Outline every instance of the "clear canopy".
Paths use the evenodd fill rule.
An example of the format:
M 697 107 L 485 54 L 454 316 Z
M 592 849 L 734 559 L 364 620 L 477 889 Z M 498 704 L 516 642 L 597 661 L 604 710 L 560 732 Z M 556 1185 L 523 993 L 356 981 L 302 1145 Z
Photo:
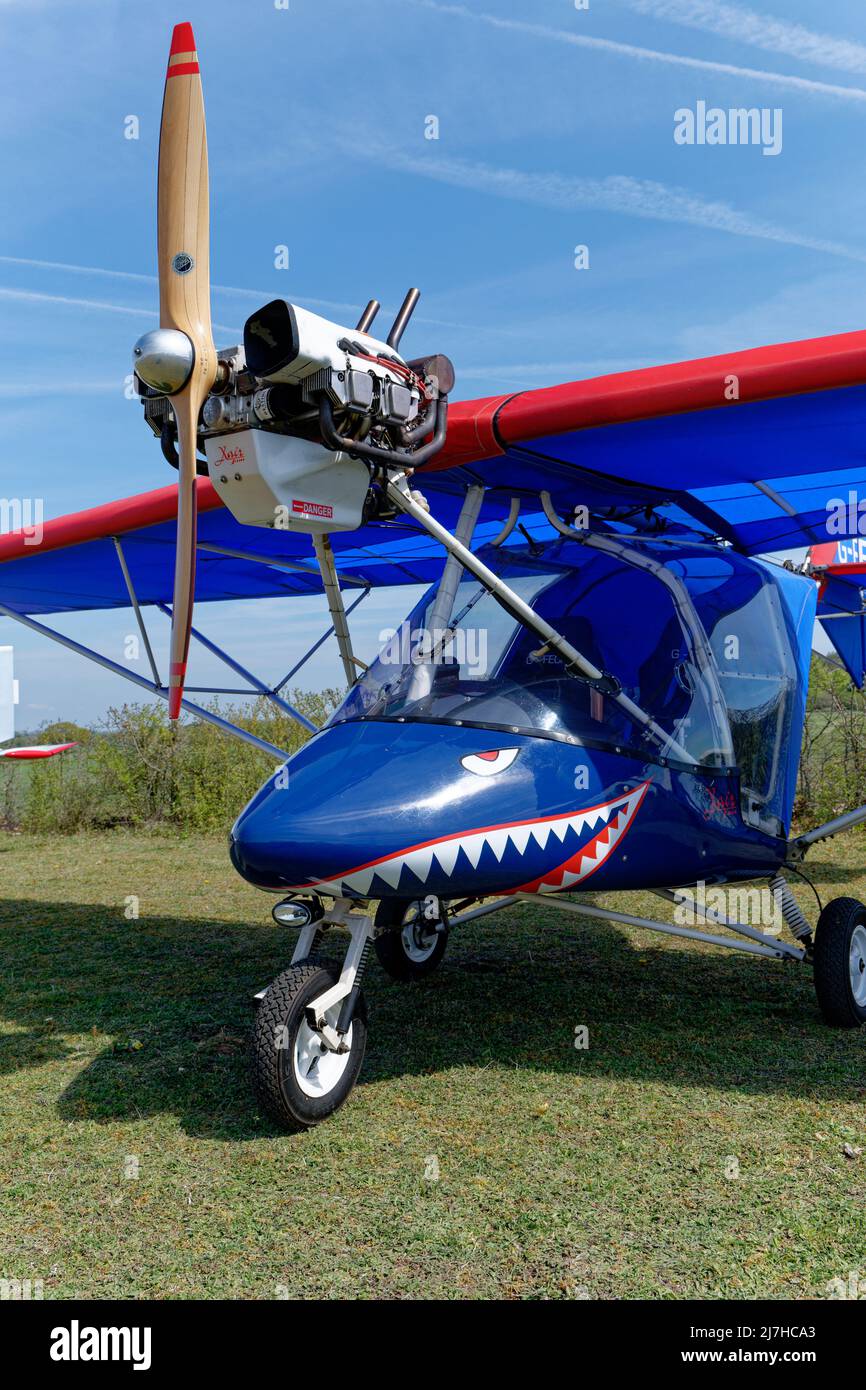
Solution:
M 772 798 L 776 766 L 791 716 L 797 669 L 784 613 L 771 579 L 761 567 L 710 545 L 672 546 L 650 541 L 612 540 L 612 553 L 567 541 L 556 542 L 534 556 L 527 550 L 485 557 L 508 584 L 594 666 L 614 677 L 623 693 L 664 732 L 655 739 L 616 697 L 615 685 L 603 691 L 565 667 L 564 660 L 515 619 L 473 577 L 463 576 L 448 614 L 443 617 L 438 585 L 433 587 L 389 640 L 333 716 L 333 722 L 358 719 L 432 720 L 511 730 L 717 769 L 738 765 L 747 786 L 764 805 Z

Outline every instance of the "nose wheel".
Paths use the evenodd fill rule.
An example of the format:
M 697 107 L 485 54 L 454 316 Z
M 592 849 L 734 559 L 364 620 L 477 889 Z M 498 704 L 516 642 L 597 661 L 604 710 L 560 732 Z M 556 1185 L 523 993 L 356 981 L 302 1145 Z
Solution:
M 359 990 L 349 1028 L 342 1034 L 337 1031 L 343 1000 L 339 1000 L 316 1016 L 312 1006 L 338 983 L 332 971 L 309 962 L 294 964 L 279 975 L 267 989 L 258 1008 L 252 1039 L 252 1068 L 257 1097 L 264 1110 L 284 1128 L 295 1131 L 307 1129 L 329 1116 L 343 1104 L 355 1083 L 363 1061 L 367 1032 L 367 1017 L 363 994 Z
M 374 941 L 374 948 L 382 968 L 395 980 L 405 982 L 423 979 L 437 968 L 445 954 L 448 936 L 447 920 L 438 899 L 430 897 L 424 899 L 407 901 L 402 899 L 382 900 L 375 918 L 378 934 Z
M 827 1023 L 843 1027 L 858 1027 L 866 1021 L 866 905 L 850 898 L 839 898 L 830 902 L 821 913 L 815 934 L 814 963 L 815 988 L 822 1013 Z

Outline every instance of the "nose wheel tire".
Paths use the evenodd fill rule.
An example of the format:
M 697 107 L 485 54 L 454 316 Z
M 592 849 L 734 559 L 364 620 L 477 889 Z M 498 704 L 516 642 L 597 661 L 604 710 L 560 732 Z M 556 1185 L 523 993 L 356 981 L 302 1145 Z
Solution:
M 425 916 L 425 900 L 394 900 L 381 901 L 376 916 L 376 928 L 386 928 L 374 941 L 375 952 L 384 970 L 394 979 L 403 982 L 419 980 L 433 972 L 441 962 L 447 946 L 448 931 L 439 918 L 431 920 Z
M 335 984 L 336 978 L 329 969 L 303 962 L 285 969 L 270 985 L 258 1009 L 252 1039 L 252 1065 L 255 1090 L 262 1108 L 288 1131 L 307 1130 L 332 1114 L 346 1100 L 359 1074 L 365 1052 L 367 1029 L 366 1006 L 361 994 L 345 1039 L 346 1052 L 331 1052 L 308 1020 L 307 1008 Z M 325 1021 L 335 1028 L 342 1008 L 342 1000 L 326 1012 Z
M 866 1022 L 866 905 L 851 898 L 839 898 L 830 902 L 821 913 L 816 929 L 814 953 L 814 974 L 816 991 L 821 1011 L 826 1021 L 834 1026 L 855 1028 Z

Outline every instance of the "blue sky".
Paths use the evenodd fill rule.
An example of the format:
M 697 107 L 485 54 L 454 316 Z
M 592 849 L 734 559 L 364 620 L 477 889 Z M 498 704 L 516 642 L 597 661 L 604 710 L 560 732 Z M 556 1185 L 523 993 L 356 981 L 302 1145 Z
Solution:
M 167 483 L 170 472 L 124 389 L 133 340 L 155 321 L 155 177 L 163 77 L 172 24 L 192 20 L 202 65 L 210 148 L 213 304 L 217 344 L 229 344 L 255 304 L 279 294 L 349 323 L 372 294 L 394 308 L 411 283 L 424 292 L 404 350 L 445 350 L 456 362 L 459 397 L 471 397 L 781 340 L 866 326 L 866 196 L 861 157 L 866 116 L 866 14 L 861 0 L 764 0 L 754 7 L 715 0 L 590 0 L 586 11 L 570 0 L 490 0 L 462 5 L 423 0 L 273 0 L 122 3 L 0 0 L 4 79 L 0 89 L 0 147 L 5 195 L 0 206 L 0 389 L 4 442 L 0 494 L 42 497 L 48 517 Z M 0 642 L 14 641 L 21 689 L 20 728 L 61 716 L 90 720 L 136 691 L 4 622 Z M 209 606 L 199 624 L 264 676 L 280 677 L 325 623 L 320 603 Z M 712 106 L 781 108 L 783 143 L 775 158 L 752 146 L 678 145 L 673 113 L 700 101 Z M 58 619 L 59 627 L 118 658 L 131 623 L 126 613 Z M 408 606 L 411 593 L 369 598 L 357 638 L 363 656 Z M 307 683 L 318 687 L 339 678 L 335 658 L 312 662 Z M 274 247 L 289 245 L 290 270 L 274 269 Z M 577 244 L 589 246 L 589 270 L 573 268 Z M 203 660 L 192 675 L 197 685 L 216 672 Z M 123 135 L 130 114 L 140 121 L 137 141 Z M 439 119 L 439 139 L 424 138 L 429 116 Z

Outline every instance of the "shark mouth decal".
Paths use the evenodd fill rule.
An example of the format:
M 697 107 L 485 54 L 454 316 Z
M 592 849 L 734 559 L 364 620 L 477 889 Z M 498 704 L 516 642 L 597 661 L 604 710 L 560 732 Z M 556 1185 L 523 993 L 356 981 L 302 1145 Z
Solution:
M 391 891 L 399 891 L 405 870 L 407 877 L 406 892 L 415 893 L 429 881 L 432 872 L 452 877 L 461 854 L 467 859 L 460 867 L 476 870 L 485 850 L 491 851 L 498 865 L 505 861 L 517 877 L 528 851 L 563 848 L 566 858 L 558 857 L 542 875 L 516 887 L 499 891 L 536 893 L 555 892 L 574 887 L 600 868 L 625 836 L 650 784 L 646 781 L 630 791 L 592 807 L 554 816 L 462 832 L 413 846 L 349 870 L 329 880 L 318 880 L 295 886 L 292 891 L 318 890 L 332 896 L 377 896 L 371 889 L 377 876 Z M 596 831 L 588 841 L 587 831 Z
M 565 862 L 512 892 L 545 893 L 562 891 L 573 887 L 587 878 L 604 864 L 616 846 L 626 834 L 643 799 L 649 784 L 645 782 L 626 796 L 611 801 L 582 814 L 590 816 L 601 811 L 605 825 L 588 843 L 581 846 Z

